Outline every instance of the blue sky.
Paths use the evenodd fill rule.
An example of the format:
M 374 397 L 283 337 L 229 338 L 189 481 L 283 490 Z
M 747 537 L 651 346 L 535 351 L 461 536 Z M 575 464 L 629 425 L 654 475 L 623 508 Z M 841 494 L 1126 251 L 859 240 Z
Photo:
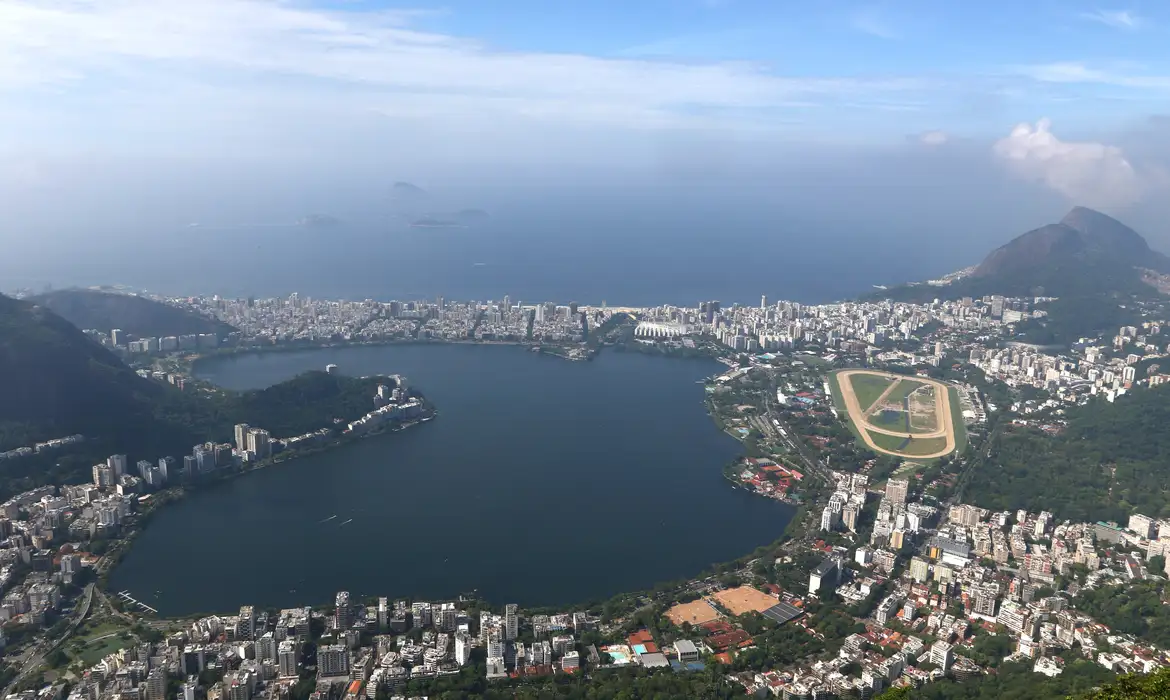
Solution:
M 369 0 L 5 0 L 0 3 L 0 182 L 35 182 L 54 160 L 112 156 L 135 157 L 374 159 L 388 154 L 412 164 L 658 162 L 664 149 L 723 151 L 733 146 L 758 157 L 785 152 L 800 158 L 865 149 L 968 147 L 1072 198 L 1090 194 L 1112 203 L 1137 200 L 1159 176 L 1126 139 L 1170 107 L 1170 3 L 1144 1 L 1022 0 L 853 2 L 841 0 L 456 0 L 438 3 L 394 3 Z

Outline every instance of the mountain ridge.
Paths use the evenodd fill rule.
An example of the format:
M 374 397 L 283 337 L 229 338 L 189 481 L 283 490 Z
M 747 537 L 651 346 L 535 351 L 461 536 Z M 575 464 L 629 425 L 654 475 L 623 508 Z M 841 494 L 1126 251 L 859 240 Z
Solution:
M 140 337 L 214 333 L 221 337 L 237 330 L 228 324 L 192 311 L 137 295 L 79 288 L 53 291 L 30 297 L 28 301 L 41 305 L 83 330 L 95 329 L 108 333 L 114 328 Z
M 989 277 L 1022 273 L 1081 260 L 1097 259 L 1152 269 L 1161 272 L 1170 272 L 1170 258 L 1152 250 L 1141 235 L 1116 219 L 1093 209 L 1077 206 L 1070 210 L 1059 222 L 1045 225 L 1022 234 L 990 252 L 972 273 L 972 277 Z

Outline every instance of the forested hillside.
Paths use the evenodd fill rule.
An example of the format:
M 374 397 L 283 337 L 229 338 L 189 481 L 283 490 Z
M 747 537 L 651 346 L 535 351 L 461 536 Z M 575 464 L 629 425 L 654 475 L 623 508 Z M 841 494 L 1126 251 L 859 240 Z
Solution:
M 1009 426 L 994 445 L 991 458 L 973 474 L 963 499 L 989 509 L 1051 510 L 1059 519 L 1123 521 L 1129 513 L 1137 511 L 1153 517 L 1170 517 L 1170 387 L 1134 390 L 1111 403 L 1099 399 L 1070 411 L 1067 428 L 1053 436 L 1032 428 Z
M 236 330 L 229 325 L 186 309 L 179 308 L 141 296 L 84 289 L 69 289 L 56 291 L 30 298 L 29 301 L 42 305 L 81 329 L 95 329 L 107 333 L 116 328 L 138 336 L 161 336 L 212 333 L 223 336 Z
M 92 463 L 113 453 L 127 453 L 132 461 L 189 453 L 192 445 L 209 440 L 230 441 L 235 423 L 244 422 L 267 429 L 276 437 L 292 436 L 333 425 L 333 419 L 353 420 L 372 409 L 376 386 L 386 378 L 358 379 L 312 371 L 266 389 L 244 392 L 187 392 L 140 377 L 112 354 L 68 322 L 42 307 L 0 295 L 0 451 L 72 434 L 83 434 L 87 441 L 60 452 L 0 461 L 0 497 L 44 483 L 63 483 L 87 480 Z

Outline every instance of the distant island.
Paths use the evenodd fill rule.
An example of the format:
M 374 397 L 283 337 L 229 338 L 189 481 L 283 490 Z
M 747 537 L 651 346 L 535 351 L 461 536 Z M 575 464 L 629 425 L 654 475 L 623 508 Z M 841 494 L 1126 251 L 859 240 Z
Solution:
M 428 228 L 466 228 L 489 219 L 489 215 L 486 211 L 479 209 L 464 209 L 452 214 L 430 214 L 424 215 L 411 222 L 411 227 Z
M 331 228 L 339 226 L 343 223 L 340 219 L 329 215 L 321 214 L 309 214 L 297 221 L 297 225 L 308 228 Z

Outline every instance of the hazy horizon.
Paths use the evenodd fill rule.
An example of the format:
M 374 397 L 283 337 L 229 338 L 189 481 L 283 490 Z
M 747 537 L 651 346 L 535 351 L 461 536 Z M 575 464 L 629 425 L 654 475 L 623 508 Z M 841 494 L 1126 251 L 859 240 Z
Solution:
M 973 8 L 840 2 L 807 9 L 746 0 L 650 0 L 643 4 L 567 2 L 558 13 L 524 0 L 501 12 L 463 1 L 444 3 L 85 0 L 13 0 L 0 7 L 0 188 L 5 200 L 0 288 L 129 283 L 167 293 L 272 293 L 317 288 L 385 295 L 399 289 L 456 296 L 451 286 L 484 297 L 522 291 L 494 288 L 504 283 L 563 299 L 597 293 L 583 282 L 612 274 L 639 281 L 616 290 L 644 300 L 659 284 L 664 302 L 692 301 L 710 293 L 750 298 L 749 290 L 820 301 L 883 284 L 934 277 L 978 262 L 988 250 L 1081 204 L 1101 209 L 1141 232 L 1157 250 L 1170 248 L 1170 68 L 1151 59 L 1170 33 L 1170 8 L 992 2 Z M 403 229 L 390 190 L 395 181 L 418 183 L 435 198 L 419 212 L 475 207 L 491 212 L 491 223 L 465 232 Z M 308 214 L 330 214 L 348 223 L 338 230 L 280 228 Z M 477 261 L 510 268 L 476 282 L 459 271 Z M 317 280 L 314 272 L 346 276 L 346 285 Z

